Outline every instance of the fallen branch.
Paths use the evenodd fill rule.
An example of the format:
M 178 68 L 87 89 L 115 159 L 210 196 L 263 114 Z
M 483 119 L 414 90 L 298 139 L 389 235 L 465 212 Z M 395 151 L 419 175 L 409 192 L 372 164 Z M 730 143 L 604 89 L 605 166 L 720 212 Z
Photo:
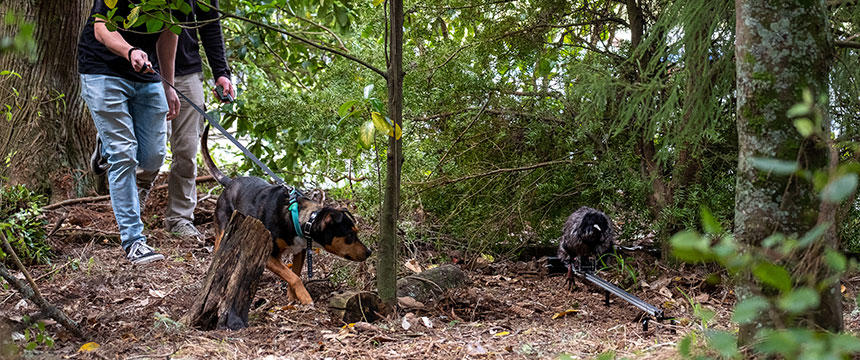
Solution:
M 465 176 L 459 178 L 446 180 L 437 182 L 428 182 L 406 183 L 409 185 L 430 185 L 429 188 L 441 186 L 472 179 L 504 173 L 526 171 L 548 166 L 573 163 L 577 162 L 577 160 L 569 159 L 565 160 L 557 160 L 545 162 L 517 168 L 506 168 L 498 169 L 482 173 Z
M 100 236 L 107 239 L 110 239 L 120 241 L 120 233 L 93 228 L 66 228 L 64 229 L 59 229 L 58 232 L 68 237 L 71 236 L 86 236 L 93 237 Z
M 47 302 L 42 296 L 34 281 L 26 269 L 9 243 L 4 233 L 0 232 L 0 238 L 5 251 L 11 257 L 22 272 L 30 285 L 29 287 L 11 274 L 4 265 L 0 262 L 0 277 L 2 277 L 24 297 L 35 302 L 45 315 L 49 316 L 72 332 L 72 333 L 80 338 L 86 338 L 79 325 L 66 316 L 64 312 Z
M 860 42 L 848 41 L 835 41 L 835 44 L 837 47 L 848 48 L 860 49 Z
M 86 197 L 70 199 L 64 200 L 60 202 L 44 206 L 41 210 L 51 210 L 65 206 L 86 203 L 97 202 L 106 200 L 110 200 L 110 195 L 104 195 L 102 196 Z
M 110 200 L 110 195 L 104 195 L 102 196 L 86 197 L 69 199 L 61 201 L 57 203 L 47 205 L 41 208 L 43 210 L 52 210 L 58 208 L 77 204 L 97 202 L 101 201 Z M 205 176 L 200 176 L 194 179 L 198 183 L 208 182 L 216 180 L 210 175 L 203 175 Z M 152 188 L 152 191 L 162 190 L 167 188 L 169 184 L 163 184 Z

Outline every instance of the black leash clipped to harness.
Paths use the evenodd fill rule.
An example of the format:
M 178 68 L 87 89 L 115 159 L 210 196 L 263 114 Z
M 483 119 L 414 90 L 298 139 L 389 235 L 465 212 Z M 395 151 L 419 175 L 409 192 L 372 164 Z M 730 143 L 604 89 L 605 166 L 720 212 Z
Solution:
M 299 199 L 305 196 L 295 189 L 292 189 L 290 193 L 290 203 L 289 208 L 294 227 L 298 237 L 305 239 L 306 243 L 306 259 L 309 279 L 313 277 L 312 260 L 312 248 L 313 238 L 311 234 L 314 221 L 315 221 L 318 213 L 317 210 L 311 213 L 307 222 L 301 225 L 298 212 L 298 203 Z
M 159 79 L 170 87 L 196 111 L 202 115 L 207 121 L 243 152 L 244 155 L 250 159 L 273 179 L 278 185 L 282 186 L 290 191 L 290 209 L 292 213 L 293 221 L 297 235 L 305 240 L 307 245 L 306 250 L 306 257 L 309 279 L 313 277 L 312 264 L 312 244 L 313 240 L 310 235 L 310 230 L 316 217 L 316 212 L 312 213 L 308 222 L 303 225 L 299 225 L 298 212 L 298 199 L 305 197 L 299 190 L 288 185 L 243 145 L 231 134 L 221 126 L 219 122 L 211 117 L 171 83 L 166 81 L 159 72 L 147 64 L 147 68 L 151 70 Z M 303 235 L 303 229 L 306 225 L 307 229 L 306 235 Z

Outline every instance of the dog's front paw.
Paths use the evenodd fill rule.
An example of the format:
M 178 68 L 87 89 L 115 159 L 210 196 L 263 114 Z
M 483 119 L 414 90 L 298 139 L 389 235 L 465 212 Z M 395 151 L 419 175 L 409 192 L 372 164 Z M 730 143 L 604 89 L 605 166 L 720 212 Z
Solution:
M 297 301 L 302 304 L 308 305 L 313 304 L 313 300 L 307 290 L 303 286 L 295 288 L 291 287 L 288 290 L 287 294 L 290 300 Z
M 300 303 L 306 305 L 313 305 L 313 300 L 309 294 L 305 291 L 304 293 L 298 292 L 296 295 Z

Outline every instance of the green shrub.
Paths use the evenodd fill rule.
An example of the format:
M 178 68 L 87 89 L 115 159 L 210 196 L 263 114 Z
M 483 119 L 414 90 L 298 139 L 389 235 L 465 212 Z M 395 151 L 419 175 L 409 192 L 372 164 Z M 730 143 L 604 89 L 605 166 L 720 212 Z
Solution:
M 49 263 L 51 249 L 46 240 L 45 228 L 46 222 L 42 216 L 41 206 L 46 202 L 45 197 L 31 191 L 22 185 L 0 187 L 0 229 L 24 264 Z M 8 264 L 12 260 L 0 248 L 0 259 Z

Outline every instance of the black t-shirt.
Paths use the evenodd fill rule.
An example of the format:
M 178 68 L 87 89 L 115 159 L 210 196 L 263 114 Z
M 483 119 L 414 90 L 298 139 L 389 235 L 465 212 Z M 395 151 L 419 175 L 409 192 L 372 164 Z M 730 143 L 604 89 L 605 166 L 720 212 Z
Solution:
M 175 75 L 187 75 L 202 71 L 202 61 L 199 53 L 198 34 L 205 51 L 207 59 L 212 71 L 212 75 L 216 79 L 221 76 L 230 77 L 230 71 L 226 61 L 225 48 L 220 21 L 210 21 L 218 18 L 219 14 L 211 8 L 204 12 L 195 1 L 190 14 L 182 22 L 192 23 L 191 27 L 186 28 L 180 33 L 176 55 L 176 63 Z M 218 0 L 209 2 L 214 7 L 218 7 Z M 203 25 L 198 28 L 193 26 L 195 21 Z
M 103 44 L 95 38 L 94 27 L 94 14 L 106 15 L 110 9 L 106 5 L 104 0 L 95 0 L 94 4 L 80 37 L 78 45 L 78 72 L 82 74 L 101 74 L 121 77 L 129 80 L 143 82 L 159 82 L 159 78 L 154 74 L 146 74 L 135 72 L 130 62 L 124 56 L 119 56 L 113 53 Z M 147 55 L 154 68 L 158 69 L 156 46 L 160 33 L 145 34 L 146 26 L 139 26 L 128 31 L 118 30 L 124 40 L 132 46 L 141 48 Z M 116 5 L 117 9 L 115 15 L 126 17 L 130 11 L 130 0 L 119 0 Z

